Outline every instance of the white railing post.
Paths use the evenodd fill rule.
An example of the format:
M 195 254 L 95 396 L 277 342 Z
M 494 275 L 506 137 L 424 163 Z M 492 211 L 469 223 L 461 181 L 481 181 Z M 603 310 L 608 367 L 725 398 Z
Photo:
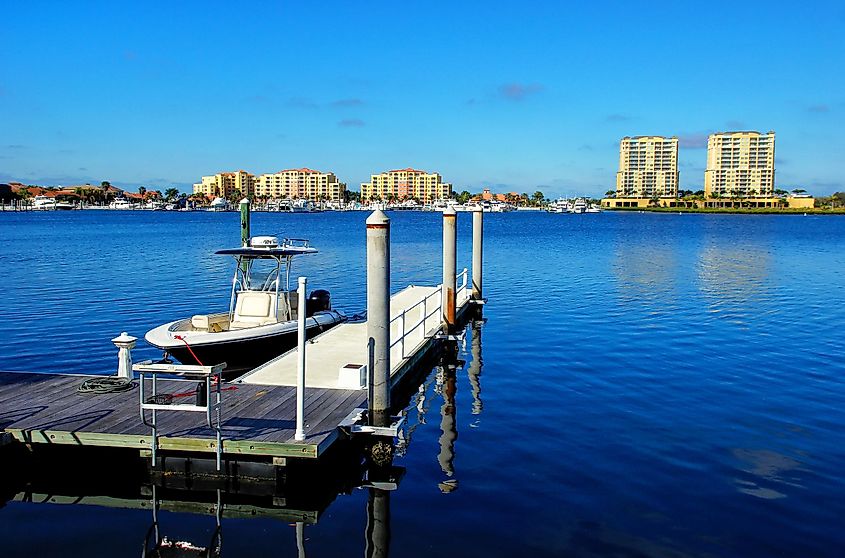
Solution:
M 297 411 L 295 441 L 305 441 L 304 419 L 305 384 L 306 346 L 306 293 L 307 279 L 304 277 L 298 277 L 298 306 L 297 310 L 298 328 L 298 366 L 297 389 Z
M 406 312 L 404 309 L 401 315 L 401 332 L 400 337 L 401 345 L 400 343 L 401 351 L 401 358 L 405 358 L 405 316 Z

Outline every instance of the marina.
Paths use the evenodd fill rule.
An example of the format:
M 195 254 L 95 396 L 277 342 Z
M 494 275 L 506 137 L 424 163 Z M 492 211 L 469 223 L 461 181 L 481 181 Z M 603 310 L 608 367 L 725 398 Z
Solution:
M 830 289 L 841 285 L 843 223 L 827 217 L 676 215 L 605 212 L 599 219 L 572 219 L 542 212 L 484 214 L 485 322 L 475 320 L 452 341 L 440 339 L 392 394 L 398 425 L 393 468 L 404 470 L 401 480 L 364 466 L 368 434 L 335 437 L 318 459 L 286 457 L 282 467 L 269 455 L 227 454 L 222 466 L 238 478 L 219 484 L 213 448 L 187 452 L 162 449 L 166 475 L 123 484 L 124 480 L 149 474 L 150 449 L 40 443 L 19 469 L 5 457 L 0 528 L 6 556 L 63 556 L 72 551 L 94 555 L 139 554 L 156 510 L 160 537 L 209 547 L 220 516 L 226 556 L 297 554 L 300 540 L 308 555 L 360 555 L 373 546 L 370 525 L 385 526 L 394 555 L 427 556 L 440 533 L 455 541 L 441 549 L 451 555 L 590 555 L 597 548 L 623 555 L 757 556 L 774 542 L 789 555 L 835 556 L 843 508 L 837 470 L 842 388 L 837 329 L 844 319 L 842 306 L 830 302 Z M 63 399 L 80 398 L 83 411 L 101 396 L 74 395 L 86 378 L 115 373 L 118 351 L 110 340 L 123 330 L 138 337 L 132 361 L 159 361 L 162 351 L 144 343 L 142 333 L 181 316 L 218 309 L 231 295 L 232 258 L 213 253 L 241 242 L 237 213 L 50 211 L 5 214 L 2 254 L 18 303 L 5 305 L 0 370 L 71 373 Z M 353 318 L 367 308 L 364 215 L 353 211 L 318 214 L 253 213 L 252 230 L 309 238 L 319 253 L 296 262 L 294 275 L 331 290 L 333 307 Z M 397 296 L 411 285 L 428 290 L 442 282 L 442 214 L 391 211 L 391 294 Z M 222 391 L 223 443 L 247 432 L 260 439 L 261 421 L 238 425 L 231 414 L 239 396 L 278 389 L 290 416 L 282 427 L 295 436 L 294 387 L 229 382 L 239 390 Z M 192 421 L 204 445 L 215 440 L 202 412 L 159 415 L 161 449 L 171 443 L 173 421 Z M 472 261 L 472 220 L 458 214 L 457 276 Z M 126 418 L 149 443 L 150 429 L 140 425 L 138 388 L 129 393 Z M 315 386 L 306 390 L 306 435 L 312 436 L 311 412 L 329 392 Z M 162 383 L 161 392 L 191 393 L 174 401 L 194 404 L 196 382 Z M 30 408 L 22 403 L 38 395 L 35 383 L 29 393 L 11 400 L 11 410 Z M 456 345 L 452 361 L 440 362 L 436 345 Z M 351 390 L 360 401 L 354 408 L 364 409 L 368 390 Z M 319 474 L 336 453 L 342 463 Z M 46 416 L 29 428 L 54 427 Z M 520 536 L 501 537 L 503 523 Z M 318 369 L 308 362 L 307 377 L 317 378 Z M 83 422 L 53 430 L 82 430 Z M 0 422 L 10 413 L 4 396 Z M 256 396 L 252 408 L 271 402 Z

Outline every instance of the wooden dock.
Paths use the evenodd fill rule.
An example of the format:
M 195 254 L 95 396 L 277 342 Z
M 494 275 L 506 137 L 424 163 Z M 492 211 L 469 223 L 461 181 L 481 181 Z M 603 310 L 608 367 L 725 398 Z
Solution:
M 309 342 L 306 352 L 307 364 L 305 410 L 306 440 L 295 441 L 296 403 L 296 349 L 258 368 L 237 383 L 223 383 L 222 422 L 223 453 L 226 459 L 248 456 L 263 458 L 319 458 L 343 432 L 341 424 L 358 409 L 366 407 L 367 389 L 343 389 L 337 386 L 337 372 L 346 363 L 366 363 L 366 323 L 349 323 L 338 326 Z M 16 372 L 0 372 L 0 442 L 11 438 L 22 443 L 134 448 L 145 454 L 151 450 L 152 430 L 142 423 L 139 412 L 139 391 L 137 385 L 128 391 L 97 395 L 77 393 L 77 388 L 83 381 L 94 376 Z M 439 287 L 410 287 L 392 296 L 391 351 L 392 362 L 391 385 L 395 389 L 405 374 L 415 366 L 437 342 L 441 319 L 437 311 L 426 317 L 429 307 L 419 303 L 425 298 L 438 298 Z M 216 432 L 207 425 L 201 413 L 159 412 L 159 451 L 216 454 Z M 193 384 L 159 379 L 158 393 L 177 394 L 188 402 L 194 398 Z M 458 291 L 458 315 L 462 316 L 471 306 L 467 289 Z M 418 321 L 420 326 L 409 332 L 408 328 Z M 406 333 L 400 343 L 402 327 Z
M 123 392 L 100 395 L 79 394 L 76 389 L 89 376 L 0 372 L 0 429 L 26 444 L 57 444 L 127 448 L 151 450 L 151 430 L 140 420 L 138 388 Z M 310 389 L 306 391 L 306 441 L 294 442 L 296 396 L 294 387 L 251 385 L 226 385 L 223 389 L 222 420 L 223 450 L 226 455 L 317 458 L 337 438 L 341 421 L 353 410 L 366 402 L 366 391 Z M 204 416 L 197 413 L 161 412 L 159 416 L 159 449 L 166 451 L 216 453 L 215 432 L 206 425 Z M 189 384 L 160 379 L 159 393 L 181 393 Z

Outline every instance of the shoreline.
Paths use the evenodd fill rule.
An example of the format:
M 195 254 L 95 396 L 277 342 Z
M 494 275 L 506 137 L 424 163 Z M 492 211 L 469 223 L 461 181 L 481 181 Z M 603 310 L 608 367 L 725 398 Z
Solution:
M 845 215 L 845 208 L 829 209 L 814 208 L 798 209 L 756 208 L 679 208 L 645 207 L 617 208 L 604 208 L 604 211 L 611 212 L 626 212 L 643 213 L 647 212 L 656 213 L 687 213 L 710 214 L 749 214 L 782 215 Z

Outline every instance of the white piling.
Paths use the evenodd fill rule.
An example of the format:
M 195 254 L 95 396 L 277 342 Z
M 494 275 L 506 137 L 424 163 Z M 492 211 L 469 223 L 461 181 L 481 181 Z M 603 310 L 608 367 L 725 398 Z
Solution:
M 131 351 L 136 345 L 137 338 L 129 335 L 127 332 L 122 332 L 121 335 L 111 340 L 119 350 L 118 355 L 118 367 L 117 376 L 129 379 L 131 380 L 133 376 Z
M 443 258 L 442 301 L 442 317 L 447 330 L 451 330 L 455 324 L 456 304 L 456 227 L 457 215 L 455 210 L 451 207 L 447 207 L 443 213 Z
M 389 422 L 390 396 L 390 226 L 390 219 L 380 210 L 375 210 L 366 221 L 367 255 L 367 329 L 368 343 L 369 407 L 371 424 L 377 426 L 387 426 Z
M 297 388 L 297 409 L 295 441 L 304 441 L 306 436 L 304 428 L 305 414 L 304 406 L 305 398 L 305 375 L 306 353 L 306 297 L 307 279 L 304 277 L 298 277 L 298 306 L 297 310 L 298 330 L 298 365 Z
M 483 297 L 483 291 L 482 287 L 483 279 L 483 211 L 478 207 L 473 214 L 473 240 L 472 251 L 473 255 L 472 266 L 472 298 L 480 301 Z

